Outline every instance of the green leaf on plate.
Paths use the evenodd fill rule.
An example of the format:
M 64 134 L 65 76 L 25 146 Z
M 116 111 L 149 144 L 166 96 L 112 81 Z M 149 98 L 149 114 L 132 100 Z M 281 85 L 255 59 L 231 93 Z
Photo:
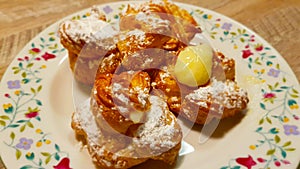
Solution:
M 21 169 L 32 169 L 33 167 L 29 165 L 27 165 L 20 168 Z
M 275 135 L 274 139 L 276 143 L 279 143 L 281 140 L 281 138 L 277 135 Z
M 287 148 L 283 150 L 287 151 L 295 151 L 297 149 L 293 148 Z
M 299 94 L 299 92 L 297 90 L 293 89 L 292 90 L 295 94 Z
M 278 133 L 278 129 L 274 128 L 273 128 L 268 131 L 272 134 L 277 134 Z
M 228 169 L 230 167 L 225 166 L 223 167 L 220 168 L 222 169 Z
M 261 103 L 260 102 L 260 107 L 264 110 L 266 110 L 266 108 L 265 104 Z
M 276 149 L 271 149 L 267 151 L 266 155 L 273 155 L 275 153 Z
M 48 156 L 45 160 L 45 164 L 48 164 L 51 160 L 51 156 Z
M 13 141 L 15 138 L 15 133 L 13 132 L 11 132 L 10 137 Z
M 46 157 L 51 156 L 51 154 L 47 152 L 41 152 L 42 155 Z
M 39 159 L 39 163 L 38 163 L 40 167 L 42 164 L 42 159 Z
M 61 160 L 60 159 L 60 157 L 58 153 L 55 153 L 55 156 L 54 156 L 57 161 Z
M 25 72 L 24 72 L 20 75 L 24 78 L 28 77 L 27 76 L 27 73 Z
M 15 123 L 22 123 L 26 122 L 26 120 L 19 120 Z
M 40 78 L 36 80 L 36 83 L 38 83 L 42 81 L 42 79 Z
M 14 74 L 18 74 L 20 71 L 20 69 L 18 69 L 13 72 Z
M 49 41 L 53 42 L 51 41 L 55 41 L 55 38 L 54 37 L 50 37 L 49 40 Z
M 28 127 L 33 128 L 34 128 L 33 124 L 29 121 L 28 120 L 27 125 Z
M 20 128 L 20 132 L 23 132 L 25 130 L 26 126 L 27 125 L 22 125 Z
M 272 122 L 270 118 L 268 117 L 267 116 L 266 121 L 270 124 L 272 124 Z
M 55 149 L 59 152 L 60 152 L 60 148 L 56 143 L 55 145 Z
M 12 124 L 8 125 L 8 127 L 13 128 L 19 127 L 19 124 Z
M 1 117 L 0 115 L 0 119 L 7 120 L 11 119 L 6 115 L 2 115 Z
M 272 56 L 267 56 L 270 58 L 272 59 L 277 57 L 274 55 L 270 55 Z
M 286 158 L 287 154 L 286 151 L 285 151 L 281 149 L 281 154 L 283 158 Z
M 264 127 L 260 127 L 258 128 L 257 128 L 256 132 L 258 132 L 262 130 L 263 128 Z
M 285 77 L 281 80 L 285 83 L 287 81 Z
M 37 89 L 38 93 L 39 92 L 42 90 L 42 86 L 40 85 Z
M 26 84 L 30 82 L 30 79 L 29 79 L 25 78 L 27 79 L 22 79 L 22 81 L 25 85 Z
M 17 160 L 21 157 L 22 153 L 20 150 L 16 149 L 16 158 Z
M 36 92 L 37 91 L 33 88 L 31 88 L 31 91 L 34 95 Z
M 291 97 L 294 98 L 299 98 L 299 96 L 294 94 L 290 94 Z
M 263 118 L 259 121 L 259 125 L 260 125 L 264 123 L 264 118 Z
M 27 68 L 31 68 L 34 64 L 35 63 L 29 63 L 27 66 Z
M 286 147 L 290 145 L 291 145 L 291 141 L 287 141 L 289 142 L 284 143 L 282 147 Z
M 36 100 L 36 104 L 40 106 L 42 106 L 42 102 L 40 100 Z

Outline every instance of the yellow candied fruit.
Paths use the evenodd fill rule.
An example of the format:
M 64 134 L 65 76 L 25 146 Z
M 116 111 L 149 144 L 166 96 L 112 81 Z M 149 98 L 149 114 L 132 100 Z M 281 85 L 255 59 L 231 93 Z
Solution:
M 213 50 L 209 45 L 205 44 L 200 44 L 202 45 L 193 46 L 189 46 L 179 53 L 177 61 L 175 65 L 174 72 L 175 76 L 180 83 L 190 86 L 195 87 L 197 86 L 206 84 L 209 80 L 211 76 L 212 68 L 212 64 Z

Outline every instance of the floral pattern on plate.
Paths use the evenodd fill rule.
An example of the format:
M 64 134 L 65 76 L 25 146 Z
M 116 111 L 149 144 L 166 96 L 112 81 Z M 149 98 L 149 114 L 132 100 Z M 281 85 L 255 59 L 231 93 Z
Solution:
M 49 32 L 47 37 L 40 37 L 39 41 L 33 42 L 28 50 L 27 54 L 16 57 L 17 64 L 12 66 L 11 69 L 13 76 L 9 78 L 13 78 L 5 83 L 7 89 L 3 96 L 4 98 L 0 101 L 3 102 L 2 107 L 3 113 L 0 114 L 0 132 L 10 132 L 9 137 L 2 140 L 3 144 L 11 148 L 11 151 L 15 151 L 15 160 L 26 160 L 28 162 L 20 167 L 22 169 L 43 168 L 47 168 L 51 161 L 58 166 L 64 166 L 68 168 L 69 163 L 63 161 L 69 160 L 68 153 L 61 150 L 58 144 L 52 142 L 48 134 L 43 132 L 42 129 L 35 127 L 44 121 L 45 121 L 42 116 L 43 112 L 43 99 L 39 98 L 39 94 L 42 90 L 43 86 L 43 77 L 39 74 L 47 68 L 47 64 L 58 57 L 60 53 L 66 50 L 60 46 L 58 38 L 54 32 Z M 26 130 L 35 131 L 29 135 L 24 133 Z
M 250 73 L 244 80 L 256 85 L 260 85 L 260 97 L 256 106 L 260 109 L 254 111 L 257 117 L 256 126 L 253 126 L 252 131 L 256 136 L 248 146 L 247 151 L 233 156 L 226 161 L 219 169 L 260 168 L 287 167 L 293 163 L 298 163 L 293 158 L 293 152 L 300 151 L 294 146 L 295 140 L 299 140 L 300 133 L 299 124 L 299 91 L 297 83 L 278 53 L 270 46 L 254 33 L 237 23 L 223 16 L 208 10 L 197 7 L 187 5 L 183 5 L 197 20 L 205 34 L 210 37 L 212 42 L 221 44 L 232 50 L 232 55 L 238 63 L 244 64 Z M 52 113 L 44 109 L 45 102 L 43 98 L 39 96 L 46 84 L 42 73 L 47 69 L 56 68 L 50 63 L 58 62 L 65 53 L 55 32 L 59 23 L 48 32 L 34 39 L 33 42 L 24 48 L 25 51 L 18 55 L 6 73 L 12 75 L 2 79 L 1 87 L 3 91 L 0 102 L 2 108 L 0 112 L 0 128 L 1 140 L 0 144 L 10 148 L 9 156 L 13 156 L 21 164 L 20 169 L 43 168 L 53 168 L 58 169 L 75 167 L 70 164 L 72 160 L 69 155 L 60 144 L 51 138 L 51 133 L 47 133 L 47 125 L 40 125 L 45 122 L 44 113 Z M 119 19 L 119 13 L 125 8 L 124 2 L 111 5 L 103 5 L 102 9 L 109 17 L 108 22 Z M 69 18 L 77 19 L 84 18 L 90 14 L 87 12 L 81 12 Z

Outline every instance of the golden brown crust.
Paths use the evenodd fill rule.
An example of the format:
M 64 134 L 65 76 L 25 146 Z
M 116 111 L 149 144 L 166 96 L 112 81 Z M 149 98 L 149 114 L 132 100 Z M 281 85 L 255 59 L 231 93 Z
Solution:
M 219 80 L 225 81 L 226 80 L 230 80 L 234 81 L 235 79 L 235 60 L 231 58 L 226 57 L 224 54 L 220 52 L 216 52 L 214 55 L 213 59 L 213 63 L 212 76 L 213 77 Z
M 180 113 L 186 118 L 198 124 L 204 124 L 207 120 L 208 122 L 215 118 L 221 119 L 233 116 L 246 108 L 249 101 L 247 95 L 246 91 L 245 91 L 238 86 L 236 82 L 229 80 L 224 81 L 226 82 L 219 81 L 215 79 L 211 79 L 211 83 L 204 87 L 200 87 L 187 95 L 184 99 L 182 106 L 183 110 Z M 207 115 L 210 114 L 210 116 Z M 206 118 L 209 117 L 209 119 Z
M 144 113 L 149 107 L 149 102 L 147 98 L 150 90 L 150 79 L 149 75 L 145 72 L 125 72 L 119 75 L 105 74 L 101 74 L 97 76 L 94 87 L 93 92 L 93 96 L 97 102 L 97 106 L 101 108 L 101 111 L 95 111 L 93 112 L 96 117 L 98 117 L 100 112 L 102 118 L 97 119 L 99 125 L 103 124 L 105 120 L 112 128 L 121 133 L 126 134 L 130 126 L 134 124 L 143 122 Z M 132 113 L 137 113 L 142 116 L 140 121 L 136 122 L 130 118 Z
M 228 58 L 224 55 L 219 52 L 214 56 L 215 63 L 214 61 L 213 73 L 212 78 L 216 79 L 221 84 L 227 87 L 230 84 L 234 83 L 234 89 L 229 92 L 231 93 L 224 94 L 226 93 L 221 94 L 223 99 L 229 101 L 231 105 L 233 101 L 242 101 L 240 106 L 229 107 L 223 104 L 221 105 L 212 98 L 205 100 L 192 100 L 184 98 L 197 90 L 208 88 L 212 84 L 207 84 L 203 86 L 199 86 L 198 88 L 191 88 L 185 85 L 180 84 L 175 78 L 172 74 L 172 67 L 164 70 L 160 70 L 156 72 L 153 80 L 152 85 L 155 94 L 165 99 L 171 111 L 184 117 L 190 121 L 199 124 L 204 124 L 206 120 L 210 121 L 214 118 L 224 118 L 233 116 L 237 113 L 246 108 L 248 101 L 247 95 L 245 92 L 237 93 L 241 90 L 234 81 L 235 77 L 235 63 L 233 59 Z M 212 113 L 209 120 L 208 118 L 208 113 Z M 235 92 L 235 96 L 229 96 Z M 231 100 L 231 97 L 236 98 Z M 211 92 L 210 95 L 214 95 Z M 204 104 L 205 106 L 200 106 Z
M 179 52 L 187 46 L 196 33 L 201 32 L 192 16 L 185 10 L 181 9 L 176 5 L 166 0 L 147 2 L 137 7 L 129 6 L 121 18 L 119 25 L 121 31 L 113 37 L 101 39 L 94 36 L 76 39 L 72 34 L 68 34 L 69 24 L 62 25 L 60 31 L 62 44 L 68 49 L 71 68 L 74 72 L 75 78 L 81 82 L 90 85 L 94 84 L 89 105 L 91 109 L 77 110 L 72 116 L 72 127 L 86 145 L 93 161 L 102 168 L 128 168 L 142 163 L 149 159 L 159 160 L 171 165 L 175 163 L 181 146 L 182 136 L 181 129 L 174 114 L 178 114 L 195 123 L 202 124 L 215 118 L 221 119 L 232 116 L 246 108 L 248 101 L 247 93 L 239 87 L 235 81 L 235 63 L 233 59 L 229 59 L 219 52 L 213 56 L 212 78 L 207 84 L 193 88 L 180 84 L 172 74 L 173 69 Z M 95 71 L 96 76 L 86 76 Z M 101 17 L 97 19 L 106 20 Z M 87 46 L 87 41 L 91 41 Z M 109 43 L 104 45 L 104 41 Z

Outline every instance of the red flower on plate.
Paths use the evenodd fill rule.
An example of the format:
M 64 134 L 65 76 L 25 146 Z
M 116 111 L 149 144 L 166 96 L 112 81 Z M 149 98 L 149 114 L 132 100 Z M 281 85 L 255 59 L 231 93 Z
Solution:
M 281 165 L 282 164 L 278 161 L 276 161 L 274 162 L 275 166 L 280 167 Z
M 258 52 L 263 50 L 264 49 L 262 44 L 258 44 L 255 46 L 255 50 L 258 51 Z
M 26 117 L 29 118 L 36 118 L 34 117 L 38 116 L 38 112 L 36 111 L 32 112 L 30 112 L 25 114 Z
M 275 97 L 277 96 L 273 93 L 266 93 L 262 96 L 266 99 L 276 98 Z
M 49 59 L 53 59 L 57 56 L 46 52 L 45 54 L 41 56 L 45 61 L 48 61 Z
M 236 159 L 236 162 L 241 165 L 247 167 L 247 169 L 250 169 L 257 164 L 249 154 L 248 157 L 241 157 Z
M 242 56 L 245 60 L 246 59 L 252 55 L 254 54 L 250 51 L 252 50 L 247 49 L 249 50 L 244 50 L 241 52 L 243 52 Z
M 257 158 L 257 161 L 261 163 L 267 162 L 266 161 L 266 160 L 262 158 Z
M 55 166 L 52 167 L 55 169 L 73 169 L 71 168 L 70 167 L 70 162 L 69 158 L 64 158 Z
M 31 51 L 35 53 L 39 53 L 41 50 L 38 48 L 32 48 Z

